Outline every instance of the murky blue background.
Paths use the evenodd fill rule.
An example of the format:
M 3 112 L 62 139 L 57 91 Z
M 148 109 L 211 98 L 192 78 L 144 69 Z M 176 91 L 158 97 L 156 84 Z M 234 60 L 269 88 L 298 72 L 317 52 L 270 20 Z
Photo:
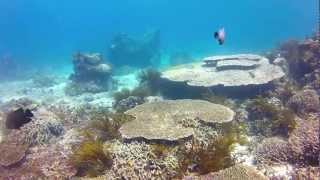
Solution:
M 124 32 L 136 36 L 141 36 L 146 30 L 157 28 L 161 31 L 163 53 L 169 53 L 175 51 L 185 51 L 198 56 L 226 53 L 249 52 L 259 52 L 267 50 L 273 47 L 278 43 L 289 38 L 303 38 L 315 31 L 317 16 L 316 0 L 270 0 L 266 1 L 254 0 L 243 0 L 239 1 L 229 0 L 107 0 L 0 0 L 0 54 L 10 54 L 16 59 L 27 64 L 42 65 L 70 64 L 72 54 L 76 51 L 86 51 L 106 53 L 113 35 L 119 32 Z M 225 27 L 227 34 L 226 44 L 219 47 L 213 39 L 213 32 L 221 26 Z

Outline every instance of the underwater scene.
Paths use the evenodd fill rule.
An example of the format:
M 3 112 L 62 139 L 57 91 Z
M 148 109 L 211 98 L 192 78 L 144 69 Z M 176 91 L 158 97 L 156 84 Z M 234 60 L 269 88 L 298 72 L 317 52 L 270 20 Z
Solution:
M 315 0 L 271 0 L 267 1 L 249 0 L 236 1 L 192 0 L 67 0 L 0 0 L 0 180 L 78 180 L 231 180 L 320 180 L 320 50 L 319 15 L 320 3 Z

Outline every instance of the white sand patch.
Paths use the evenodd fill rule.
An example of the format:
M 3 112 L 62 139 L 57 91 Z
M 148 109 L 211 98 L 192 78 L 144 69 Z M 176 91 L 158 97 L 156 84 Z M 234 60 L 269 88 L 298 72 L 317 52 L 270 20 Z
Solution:
M 111 108 L 113 101 L 112 94 L 116 91 L 126 88 L 128 89 L 132 89 L 138 86 L 137 73 L 139 72 L 135 72 L 130 74 L 112 77 L 117 81 L 118 86 L 111 91 L 104 92 L 98 93 L 85 93 L 78 96 L 67 96 L 64 91 L 66 86 L 69 81 L 66 77 L 66 75 L 62 75 L 57 77 L 57 84 L 53 86 L 49 87 L 36 87 L 31 80 L 22 81 L 0 82 L 0 103 L 9 101 L 15 99 L 24 98 L 28 98 L 34 100 L 39 103 L 43 103 L 51 105 L 58 104 L 62 104 L 67 105 L 70 107 L 75 107 L 83 105 L 87 105 L 94 106 Z

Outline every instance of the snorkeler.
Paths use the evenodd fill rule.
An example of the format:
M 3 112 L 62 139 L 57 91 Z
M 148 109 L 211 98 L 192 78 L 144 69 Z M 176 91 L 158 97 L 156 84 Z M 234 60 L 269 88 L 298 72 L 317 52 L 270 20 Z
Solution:
M 224 28 L 222 28 L 220 29 L 214 33 L 214 37 L 217 41 L 218 39 L 219 45 L 223 45 L 225 38 L 225 32 Z

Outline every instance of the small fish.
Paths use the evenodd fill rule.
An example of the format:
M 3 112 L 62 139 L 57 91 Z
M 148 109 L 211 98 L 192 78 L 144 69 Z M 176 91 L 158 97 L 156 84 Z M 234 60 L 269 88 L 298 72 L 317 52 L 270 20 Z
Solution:
M 222 28 L 220 29 L 214 33 L 214 37 L 217 41 L 218 39 L 219 45 L 223 45 L 223 44 L 225 40 L 225 32 L 224 28 Z

